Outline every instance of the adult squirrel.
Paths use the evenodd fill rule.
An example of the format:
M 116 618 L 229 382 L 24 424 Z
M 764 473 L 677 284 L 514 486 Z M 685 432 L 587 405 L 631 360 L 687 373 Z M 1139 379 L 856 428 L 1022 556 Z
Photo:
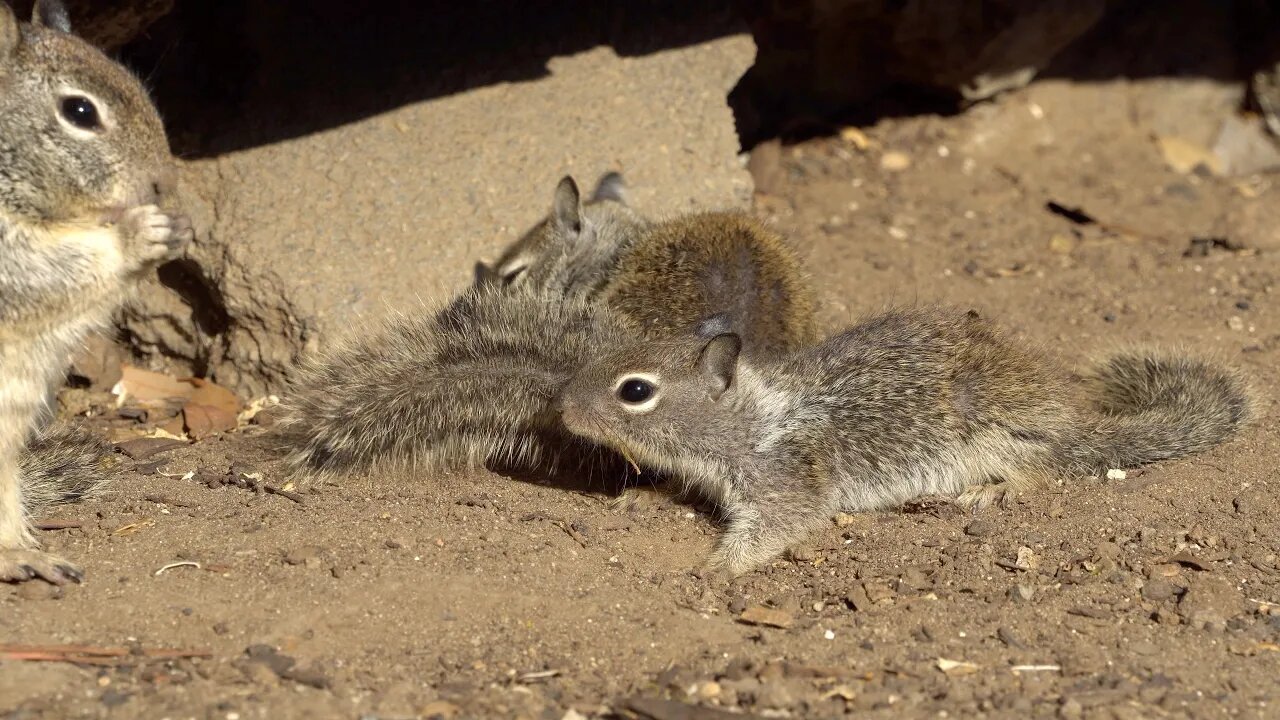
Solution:
M 813 347 L 765 362 L 741 358 L 742 340 L 721 317 L 708 319 L 696 334 L 678 339 L 632 343 L 591 362 L 563 388 L 556 402 L 567 430 L 635 458 L 640 464 L 700 491 L 725 511 L 728 525 L 711 562 L 737 575 L 767 561 L 826 522 L 834 512 L 886 509 L 927 493 L 957 496 L 962 504 L 979 507 L 1050 478 L 1093 473 L 1188 455 L 1211 447 L 1231 437 L 1250 416 L 1250 401 L 1241 381 L 1228 370 L 1183 356 L 1133 351 L 1112 355 L 1087 373 L 1087 382 L 1075 383 L 1042 354 L 1011 341 L 972 311 L 939 308 L 892 311 L 872 318 Z
M 762 353 L 794 350 L 813 335 L 812 304 L 797 261 L 779 238 L 748 218 L 734 213 L 704 213 L 657 223 L 646 222 L 625 205 L 621 177 L 615 173 L 604 176 L 585 205 L 571 177 L 557 184 L 551 214 L 490 265 L 478 263 L 475 285 L 444 310 L 424 318 L 401 318 L 380 332 L 351 340 L 329 355 L 309 362 L 286 398 L 285 423 L 289 463 L 299 479 L 378 466 L 452 468 L 494 463 L 525 469 L 555 459 L 578 443 L 564 433 L 548 404 L 560 386 L 592 356 L 638 337 L 663 337 L 688 330 L 709 312 L 729 312 Z
M 156 205 L 174 170 L 160 117 L 139 82 L 121 66 L 71 34 L 67 13 L 61 2 L 39 0 L 30 23 L 20 23 L 8 5 L 0 1 L 0 580 L 21 581 L 35 577 L 58 583 L 81 579 L 81 571 L 65 560 L 37 550 L 29 519 L 35 504 L 84 493 L 95 477 L 57 475 L 57 469 L 90 469 L 84 456 L 95 451 L 92 441 L 63 431 L 45 432 L 36 427 L 50 388 L 64 370 L 70 355 L 86 334 L 105 323 L 134 280 L 178 251 L 192 235 L 187 220 L 164 213 Z M 59 447 L 58 438 L 76 443 L 74 447 Z M 27 453 L 23 448 L 33 437 L 38 441 Z

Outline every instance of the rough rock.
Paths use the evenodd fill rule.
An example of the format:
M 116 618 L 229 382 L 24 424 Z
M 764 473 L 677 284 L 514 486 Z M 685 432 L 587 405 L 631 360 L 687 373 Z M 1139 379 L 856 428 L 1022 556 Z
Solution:
M 1244 597 L 1235 584 L 1224 578 L 1211 575 L 1193 577 L 1187 590 L 1179 602 L 1178 610 L 1185 622 L 1193 627 L 1220 630 L 1224 629 L 1227 622 L 1244 611 Z
M 1061 50 L 1095 24 L 1103 15 L 1107 0 L 1056 0 L 1023 4 L 1008 0 L 910 0 L 898 3 L 863 0 L 780 2 L 749 0 L 740 4 L 760 49 L 757 61 L 735 90 L 734 102 L 746 146 L 775 132 L 778 118 L 824 117 L 868 101 L 895 83 L 948 93 L 970 102 L 1026 84 Z
M 473 263 L 496 252 L 546 212 L 557 179 L 569 172 L 588 185 L 608 169 L 624 172 L 635 207 L 655 215 L 697 208 L 745 207 L 753 189 L 740 157 L 726 93 L 752 61 L 753 43 L 743 32 L 647 46 L 615 38 L 621 49 L 580 43 L 526 65 L 520 54 L 534 47 L 525 36 L 507 64 L 524 68 L 513 81 L 493 81 L 478 67 L 453 68 L 431 77 L 399 55 L 432 44 L 422 39 L 374 58 L 396 71 L 340 67 L 336 57 L 364 46 L 311 48 L 350 34 L 343 9 L 308 12 L 305 25 L 289 29 L 296 46 L 280 49 L 273 23 L 286 11 L 265 3 L 249 5 L 231 48 L 257 61 L 240 72 L 226 105 L 237 108 L 199 128 L 196 118 L 217 113 L 197 91 L 199 67 L 226 61 L 185 57 L 199 49 L 179 46 L 168 56 L 157 51 L 157 94 L 178 153 L 187 155 L 182 203 L 192 215 L 198 238 L 186 258 L 166 265 L 122 320 L 134 351 L 165 358 L 248 396 L 281 386 L 299 357 L 351 332 L 364 330 L 392 311 L 421 313 L 471 282 Z M 373 75 L 388 88 L 359 98 L 361 85 L 378 85 Z M 459 83 L 457 72 L 481 75 Z M 405 76 L 420 84 L 398 87 Z M 187 21 L 177 10 L 171 22 Z
M 136 37 L 172 10 L 175 0 L 113 0 L 109 3 L 98 0 L 64 0 L 76 32 L 87 40 L 99 47 L 109 51 L 117 49 Z M 17 0 L 10 4 L 21 17 L 30 16 L 33 0 Z

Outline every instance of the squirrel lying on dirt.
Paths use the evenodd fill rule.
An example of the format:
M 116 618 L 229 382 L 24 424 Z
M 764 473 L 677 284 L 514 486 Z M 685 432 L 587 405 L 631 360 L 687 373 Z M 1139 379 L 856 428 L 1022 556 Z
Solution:
M 727 515 L 727 528 L 712 558 L 712 565 L 738 575 L 766 562 L 825 523 L 835 512 L 885 509 L 929 493 L 956 496 L 960 503 L 977 508 L 1052 478 L 1095 473 L 1188 455 L 1217 445 L 1232 436 L 1250 416 L 1250 402 L 1243 383 L 1229 370 L 1184 356 L 1134 350 L 1106 357 L 1077 384 L 1043 355 L 1010 340 L 976 314 L 946 307 L 892 311 L 869 319 L 812 347 L 766 361 L 742 357 L 742 340 L 723 316 L 709 318 L 696 334 L 669 340 L 642 340 L 612 349 L 588 363 L 561 391 L 555 403 L 568 430 L 695 489 L 716 503 Z
M 71 353 L 89 332 L 103 325 L 135 280 L 164 260 L 173 256 L 193 234 L 186 219 L 161 212 L 156 205 L 174 170 L 160 116 L 135 76 L 71 33 L 67 13 L 60 2 L 40 0 L 30 23 L 20 24 L 9 6 L 0 1 L 0 581 L 21 581 L 37 577 L 56 583 L 81 579 L 81 571 L 68 561 L 37 550 L 29 516 L 43 504 L 84 494 L 106 479 L 101 464 L 103 445 L 85 434 L 65 429 L 42 430 L 38 426 L 52 384 L 63 374 Z

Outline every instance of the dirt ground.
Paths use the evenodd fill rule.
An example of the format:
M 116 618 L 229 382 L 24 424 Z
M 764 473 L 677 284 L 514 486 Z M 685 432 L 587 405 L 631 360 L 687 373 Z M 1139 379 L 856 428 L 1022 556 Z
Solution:
M 604 494 L 493 475 L 352 478 L 294 499 L 199 482 L 241 462 L 275 474 L 269 429 L 252 428 L 137 461 L 111 497 L 62 508 L 51 519 L 79 526 L 41 533 L 45 545 L 85 565 L 87 581 L 61 591 L 41 584 L 0 588 L 0 636 L 17 643 L 133 647 L 116 666 L 0 661 L 0 717 L 238 718 L 587 717 L 714 718 L 717 710 L 771 717 L 868 717 L 1259 718 L 1280 716 L 1280 436 L 1276 431 L 1280 175 L 1233 178 L 1171 169 L 1154 138 L 1170 117 L 1149 114 L 1147 100 L 1160 92 L 1195 93 L 1174 83 L 1041 83 L 954 117 L 911 117 L 756 154 L 757 210 L 796 243 L 823 294 L 822 319 L 832 329 L 885 305 L 940 301 L 975 308 L 1075 362 L 1120 343 L 1158 343 L 1214 355 L 1241 368 L 1257 389 L 1259 419 L 1241 438 L 1202 456 L 1129 472 L 1125 479 L 1080 480 L 971 517 L 942 502 L 842 517 L 793 556 L 727 584 L 694 571 L 718 532 L 707 515 L 659 496 L 619 511 Z M 168 660 L 138 654 L 156 648 L 208 650 L 204 658 Z M 744 624 L 763 605 L 779 627 Z

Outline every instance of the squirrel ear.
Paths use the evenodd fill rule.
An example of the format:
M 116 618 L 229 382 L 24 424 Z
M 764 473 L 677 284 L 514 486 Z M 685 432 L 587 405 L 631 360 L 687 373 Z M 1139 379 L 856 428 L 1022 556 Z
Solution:
M 581 199 L 578 186 L 571 176 L 565 176 L 559 182 L 555 191 L 553 209 L 553 217 L 555 224 L 561 227 L 570 229 L 575 233 L 580 232 L 582 224 L 581 219 Z
M 628 204 L 626 193 L 626 185 L 622 175 L 617 172 L 608 172 L 598 180 L 591 197 L 591 202 L 610 200 L 626 205 Z
M 700 339 L 709 339 L 719 335 L 732 332 L 732 324 L 727 312 L 719 312 L 705 318 L 696 326 L 695 333 Z
M 36 0 L 33 9 L 32 24 L 39 27 L 43 27 L 67 33 L 71 32 L 70 16 L 62 0 Z
M 483 287 L 495 283 L 499 276 L 496 270 L 482 261 L 477 261 L 475 265 L 475 287 Z
M 716 402 L 732 384 L 736 373 L 736 367 L 742 344 L 739 336 L 732 333 L 724 333 L 714 337 L 704 347 L 699 358 L 699 365 L 707 386 L 708 395 Z
M 0 59 L 12 54 L 21 42 L 21 32 L 17 17 L 7 3 L 0 1 Z

